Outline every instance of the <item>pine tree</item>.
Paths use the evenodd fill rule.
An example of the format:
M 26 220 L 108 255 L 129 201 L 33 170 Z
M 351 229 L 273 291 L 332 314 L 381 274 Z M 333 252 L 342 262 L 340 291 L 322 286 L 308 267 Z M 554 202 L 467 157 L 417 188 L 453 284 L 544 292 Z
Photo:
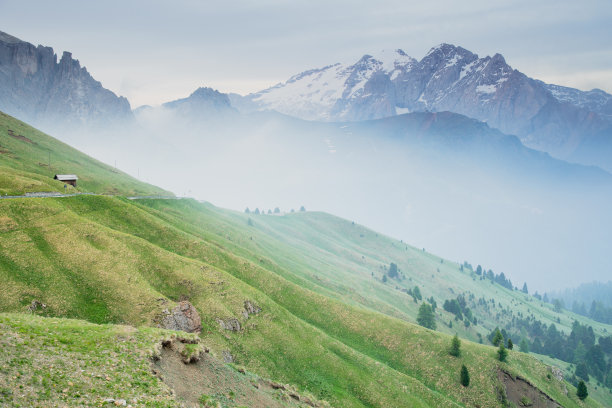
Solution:
M 465 387 L 469 386 L 470 380 L 470 378 L 468 370 L 466 366 L 464 365 L 462 365 L 460 373 L 460 380 L 461 384 Z
M 398 269 L 396 264 L 392 262 L 391 262 L 388 269 L 388 274 L 390 278 L 397 278 L 398 276 Z
M 503 342 L 499 344 L 499 348 L 497 352 L 498 356 L 498 360 L 501 362 L 506 362 L 508 352 L 504 346 Z
M 430 304 L 423 302 L 420 307 L 418 311 L 417 320 L 418 324 L 424 327 L 434 330 L 436 329 L 435 315 Z
M 522 291 L 523 293 L 528 294 L 529 292 L 528 293 L 528 288 L 526 282 L 525 282 L 523 286 Z
M 458 357 L 462 354 L 460 349 L 461 345 L 461 342 L 457 334 L 452 338 L 451 342 L 451 346 L 449 352 L 449 354 L 453 356 Z
M 422 296 L 420 290 L 418 286 L 415 286 L 413 290 L 413 296 L 420 301 L 421 299 L 422 301 Z
M 588 394 L 587 386 L 583 380 L 580 380 L 577 387 L 577 391 L 576 394 L 580 400 L 584 400 L 587 398 Z
M 495 331 L 492 341 L 492 343 L 494 346 L 498 346 L 504 341 L 503 336 L 500 331 L 499 328 L 496 328 Z
M 513 350 L 513 343 L 511 339 L 509 338 L 507 342 L 507 347 L 509 350 Z

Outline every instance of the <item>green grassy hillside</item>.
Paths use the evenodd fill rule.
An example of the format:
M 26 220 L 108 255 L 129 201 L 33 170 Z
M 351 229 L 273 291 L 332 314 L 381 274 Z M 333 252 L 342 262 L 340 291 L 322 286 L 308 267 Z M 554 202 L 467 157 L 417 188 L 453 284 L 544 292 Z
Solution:
M 304 396 L 297 394 L 289 388 L 275 390 L 271 385 L 276 383 L 261 378 L 242 369 L 225 365 L 209 355 L 201 345 L 196 343 L 189 351 L 181 341 L 198 342 L 197 337 L 193 334 L 144 327 L 137 329 L 131 326 L 97 325 L 78 320 L 37 317 L 23 314 L 0 314 L 0 343 L 2 350 L 0 359 L 0 407 L 45 407 L 84 406 L 93 407 L 122 405 L 156 407 L 182 407 L 184 403 L 194 402 L 200 406 L 216 407 L 218 402 L 228 407 L 238 407 L 248 405 L 252 407 L 307 407 L 307 403 L 296 401 L 295 395 L 305 402 Z M 173 393 L 167 384 L 179 379 L 194 392 L 188 393 L 178 388 Z M 182 355 L 197 356 L 197 360 L 185 365 Z M 312 398 L 306 397 L 317 406 L 325 406 Z M 181 348 L 182 354 L 178 354 L 174 348 Z M 155 362 L 151 369 L 152 358 Z
M 173 195 L 164 190 L 137 180 L 114 168 L 96 160 L 10 116 L 0 112 L 0 195 L 19 195 L 29 192 L 64 192 L 64 183 L 52 179 L 55 174 L 75 174 L 79 177 L 77 190 L 68 185 L 67 193 L 82 192 L 89 192 L 107 194 L 136 195 Z
M 423 299 L 433 296 L 437 303 L 438 330 L 451 334 L 458 332 L 462 337 L 477 341 L 505 322 L 512 321 L 513 316 L 532 314 L 544 323 L 553 324 L 561 331 L 569 333 L 574 319 L 593 327 L 596 335 L 608 335 L 612 327 L 564 310 L 555 313 L 553 306 L 516 290 L 509 290 L 488 280 L 482 280 L 472 271 L 466 268 L 462 271 L 458 263 L 450 261 L 377 233 L 367 228 L 328 214 L 313 212 L 295 213 L 282 216 L 250 215 L 219 209 L 209 204 L 201 205 L 190 201 L 170 202 L 158 200 L 145 200 L 138 203 L 141 207 L 149 207 L 158 210 L 157 215 L 190 233 L 205 234 L 208 239 L 256 262 L 264 255 L 276 267 L 290 272 L 288 278 L 319 293 L 334 297 L 344 302 L 362 306 L 415 323 L 419 303 L 402 290 L 419 286 Z M 454 321 L 454 315 L 442 309 L 442 302 L 463 293 L 467 302 L 478 318 L 478 324 L 466 328 L 463 323 Z M 385 268 L 393 261 L 407 279 L 382 281 Z M 496 302 L 485 308 L 477 302 L 481 297 L 489 304 L 493 298 Z M 453 321 L 453 327 L 448 327 L 448 321 Z
M 156 199 L 132 200 L 118 196 L 80 196 L 57 198 L 20 198 L 0 201 L 0 313 L 29 313 L 32 304 L 46 304 L 33 312 L 49 319 L 13 314 L 0 316 L 4 352 L 0 365 L 6 381 L 0 384 L 0 396 L 13 405 L 99 405 L 104 394 L 103 382 L 64 392 L 65 380 L 77 385 L 74 377 L 47 378 L 37 367 L 49 359 L 71 371 L 76 361 L 84 367 L 101 363 L 104 353 L 116 353 L 103 369 L 123 380 L 106 388 L 117 393 L 129 376 L 135 379 L 134 392 L 121 398 L 142 398 L 140 406 L 176 406 L 177 399 L 166 395 L 169 386 L 178 389 L 183 383 L 161 384 L 150 376 L 149 350 L 168 333 L 153 329 L 132 330 L 124 326 L 94 326 L 98 324 L 125 324 L 134 327 L 158 325 L 164 311 L 183 299 L 191 302 L 202 316 L 201 342 L 218 358 L 230 355 L 235 363 L 258 375 L 292 385 L 300 392 L 339 407 L 506 407 L 501 371 L 525 380 L 565 407 L 602 406 L 592 397 L 580 403 L 572 386 L 554 377 L 548 367 L 527 354 L 511 350 L 507 363 L 498 362 L 495 347 L 478 343 L 496 326 L 529 315 L 568 333 L 574 318 L 591 325 L 599 336 L 612 328 L 554 308 L 524 294 L 481 279 L 468 269 L 329 214 L 305 212 L 271 216 L 256 216 L 224 210 L 192 200 Z M 76 173 L 80 178 L 78 191 L 127 195 L 147 195 L 164 193 L 94 160 L 6 115 L 0 115 L 0 192 L 14 194 L 35 191 L 63 191 L 63 185 L 50 179 L 54 173 Z M 213 372 L 220 372 L 236 390 L 247 390 L 247 383 L 221 363 L 211 361 L 193 375 L 204 382 L 196 387 L 224 406 L 238 406 L 217 383 L 203 381 Z M 441 308 L 443 302 L 462 294 L 479 322 L 468 326 Z M 435 316 L 439 332 L 414 325 L 420 303 L 433 296 L 438 304 Z M 261 406 L 286 403 L 283 392 L 262 385 Z M 461 358 L 449 356 L 450 335 L 456 333 L 475 342 L 464 341 Z M 459 384 L 459 370 L 464 363 L 471 372 L 471 383 L 467 388 Z M 403 279 L 382 279 L 389 263 L 396 263 Z M 247 299 L 262 308 L 257 315 L 244 314 Z M 423 301 L 407 295 L 418 285 Z M 229 321 L 240 324 L 238 331 L 223 328 Z M 121 364 L 128 364 L 124 375 L 117 371 Z M 184 389 L 186 399 L 199 396 Z M 601 393 L 592 394 L 606 403 Z M 41 393 L 50 399 L 37 399 Z M 59 317 L 81 321 L 51 319 Z M 172 372 L 177 365 L 164 368 Z
M 181 299 L 189 299 L 203 315 L 203 342 L 218 355 L 228 349 L 237 363 L 258 374 L 293 384 L 336 406 L 350 407 L 377 406 L 502 406 L 497 396 L 499 368 L 528 380 L 564 406 L 600 406 L 591 398 L 580 404 L 571 387 L 551 377 L 548 368 L 522 352 L 510 352 L 508 363 L 497 362 L 494 348 L 464 341 L 462 358 L 448 356 L 450 336 L 411 324 L 415 302 L 393 286 L 371 278 L 371 268 L 388 261 L 382 248 L 396 246 L 392 256 L 407 276 L 414 274 L 414 282 L 441 261 L 437 257 L 404 246 L 340 219 L 323 214 L 307 213 L 253 218 L 250 226 L 247 215 L 222 210 L 190 200 L 128 200 L 121 198 L 84 196 L 52 199 L 19 199 L 0 201 L 0 278 L 5 283 L 0 301 L 0 311 L 25 311 L 33 299 L 48 304 L 42 314 L 79 318 L 100 323 L 154 324 L 162 309 Z M 466 364 L 472 373 L 472 384 L 466 389 L 458 382 L 460 364 Z M 247 319 L 242 315 L 245 299 L 260 305 L 262 312 Z M 217 320 L 238 319 L 242 330 L 235 332 L 222 329 Z M 477 283 L 448 263 L 448 274 L 460 282 Z M 359 262 L 371 266 L 358 269 Z

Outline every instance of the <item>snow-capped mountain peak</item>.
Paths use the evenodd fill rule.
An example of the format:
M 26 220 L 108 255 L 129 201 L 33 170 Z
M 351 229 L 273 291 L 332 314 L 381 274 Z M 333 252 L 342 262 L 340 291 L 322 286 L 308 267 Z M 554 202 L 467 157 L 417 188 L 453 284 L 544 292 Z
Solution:
M 338 63 L 321 68 L 308 70 L 293 76 L 283 83 L 278 84 L 270 88 L 247 97 L 260 108 L 276 110 L 282 113 L 310 120 L 344 120 L 356 119 L 351 113 L 351 105 L 365 98 L 369 98 L 383 86 L 399 76 L 410 71 L 417 61 L 409 56 L 401 49 L 394 50 L 382 50 L 373 54 L 366 54 L 353 64 L 344 64 Z M 387 116 L 395 113 L 393 105 L 386 104 L 381 116 Z M 373 87 L 374 82 L 379 85 Z M 354 103 L 347 104 L 347 100 Z M 376 114 L 369 117 L 379 116 Z
M 607 139 L 603 132 L 612 132 L 612 95 L 599 90 L 585 91 L 544 83 L 530 78 L 509 66 L 501 54 L 481 57 L 459 46 L 443 43 L 429 50 L 419 62 L 400 49 L 386 50 L 364 55 L 352 64 L 337 64 L 303 72 L 278 85 L 245 97 L 233 96 L 232 103 L 242 109 L 270 109 L 307 120 L 333 121 L 359 121 L 418 111 L 450 111 L 483 121 L 505 133 L 517 135 L 527 146 L 546 151 L 560 158 L 565 158 L 577 152 L 582 139 L 590 135 L 596 135 L 595 139 Z

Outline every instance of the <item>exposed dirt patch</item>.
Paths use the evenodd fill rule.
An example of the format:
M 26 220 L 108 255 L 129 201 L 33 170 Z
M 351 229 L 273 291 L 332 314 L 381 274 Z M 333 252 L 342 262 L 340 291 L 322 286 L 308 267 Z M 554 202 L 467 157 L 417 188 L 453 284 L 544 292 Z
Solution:
M 153 362 L 153 370 L 162 380 L 187 407 L 217 406 L 217 402 L 224 407 L 233 407 L 248 406 L 252 408 L 309 407 L 330 407 L 325 403 L 320 403 L 300 395 L 287 386 L 262 379 L 241 369 L 237 370 L 221 362 L 206 352 L 201 352 L 197 358 L 185 363 L 183 347 L 179 341 L 164 343 L 159 358 Z
M 534 386 L 526 380 L 519 377 L 515 377 L 503 371 L 499 370 L 498 373 L 498 378 L 505 388 L 507 400 L 519 407 L 548 408 L 562 408 L 560 404 L 559 404 L 550 397 Z
M 10 153 L 10 151 L 4 147 L 0 145 L 0 154 L 6 154 Z
M 28 138 L 20 134 L 15 134 L 13 130 L 9 129 L 8 130 L 8 135 L 19 140 L 32 144 L 36 144 L 35 142 Z

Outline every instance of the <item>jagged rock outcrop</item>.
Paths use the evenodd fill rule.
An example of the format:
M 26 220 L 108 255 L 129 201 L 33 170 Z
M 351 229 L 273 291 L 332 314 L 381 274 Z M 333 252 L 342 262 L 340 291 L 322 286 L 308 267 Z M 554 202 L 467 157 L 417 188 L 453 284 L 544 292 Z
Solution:
M 239 331 L 241 330 L 241 326 L 239 321 L 235 318 L 230 318 L 228 319 L 223 320 L 221 319 L 217 319 L 217 323 L 219 324 L 221 328 L 230 331 Z
M 246 300 L 244 303 L 244 309 L 243 314 L 245 318 L 248 318 L 250 314 L 251 315 L 260 313 L 262 309 L 256 304 L 250 300 Z
M 202 329 L 201 319 L 195 307 L 189 301 L 181 301 L 172 311 L 164 310 L 160 326 L 166 329 L 184 331 L 190 333 L 199 333 Z
M 96 81 L 80 63 L 72 57 L 71 52 L 64 52 L 59 62 L 53 48 L 40 45 L 36 46 L 0 31 L 0 110 L 43 129 L 59 129 L 67 127 L 102 127 L 120 121 L 128 121 L 134 118 L 127 98 L 119 97 Z

